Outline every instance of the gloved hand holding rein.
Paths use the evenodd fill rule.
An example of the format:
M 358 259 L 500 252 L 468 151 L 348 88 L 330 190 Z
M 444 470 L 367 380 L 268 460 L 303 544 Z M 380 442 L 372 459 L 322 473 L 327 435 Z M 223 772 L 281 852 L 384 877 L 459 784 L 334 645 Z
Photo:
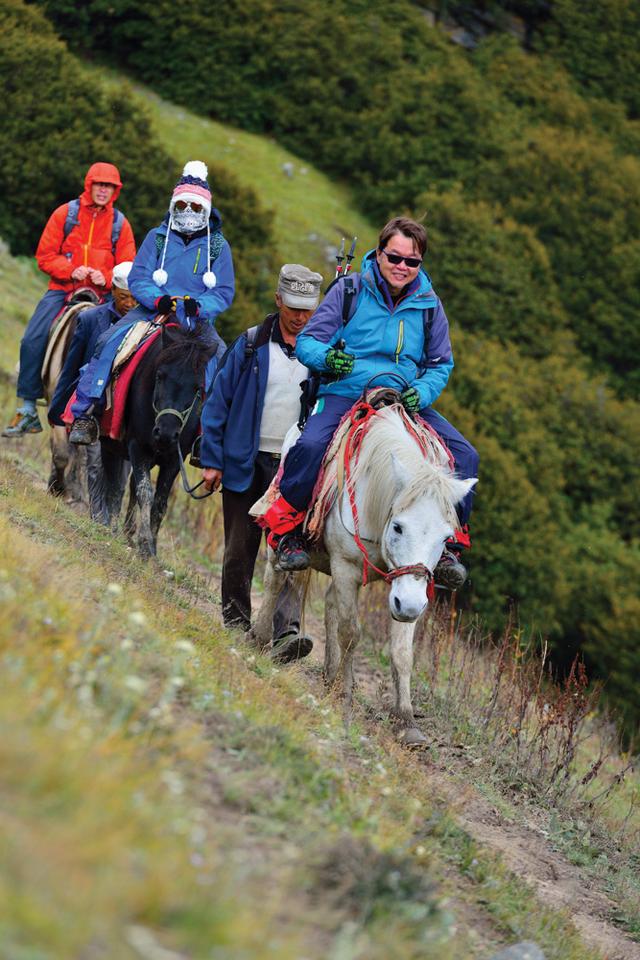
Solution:
M 198 316 L 200 304 L 196 299 L 187 296 L 184 299 L 184 312 L 187 317 L 193 318 Z
M 356 357 L 352 354 L 346 352 L 340 349 L 330 348 L 327 353 L 325 358 L 325 362 L 329 370 L 337 374 L 342 375 L 351 373 L 353 369 Z
M 167 294 L 164 294 L 155 301 L 155 306 L 159 314 L 165 315 L 175 311 L 176 307 L 176 301 Z
M 420 395 L 415 387 L 410 387 L 401 393 L 400 400 L 405 409 L 411 414 L 415 414 L 420 410 L 421 404 Z

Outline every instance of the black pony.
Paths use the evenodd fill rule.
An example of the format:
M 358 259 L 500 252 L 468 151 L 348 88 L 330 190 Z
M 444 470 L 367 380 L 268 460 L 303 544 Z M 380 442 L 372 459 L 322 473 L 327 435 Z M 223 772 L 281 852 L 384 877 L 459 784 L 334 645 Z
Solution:
M 144 559 L 156 555 L 158 531 L 167 508 L 169 493 L 180 468 L 178 445 L 184 458 L 190 450 L 197 433 L 204 392 L 205 372 L 208 362 L 224 345 L 209 325 L 198 323 L 193 331 L 177 326 L 163 326 L 160 337 L 149 347 L 132 377 L 126 404 L 124 438 L 118 442 L 105 438 L 101 439 L 107 512 L 112 523 L 119 514 L 123 494 L 122 463 L 125 458 L 131 462 L 130 498 L 125 521 L 125 531 L 131 540 L 134 535 L 136 502 L 140 512 L 138 535 L 138 552 Z M 154 492 L 149 473 L 156 464 L 159 469 Z

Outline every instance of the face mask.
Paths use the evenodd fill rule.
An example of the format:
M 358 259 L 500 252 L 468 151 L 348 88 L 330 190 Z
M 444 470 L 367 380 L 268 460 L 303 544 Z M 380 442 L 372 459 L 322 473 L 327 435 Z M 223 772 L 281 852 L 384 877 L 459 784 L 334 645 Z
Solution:
M 188 205 L 185 209 L 180 211 L 174 208 L 172 215 L 172 227 L 178 232 L 182 234 L 192 234 L 206 227 L 207 221 L 207 213 L 205 209 L 195 212 Z

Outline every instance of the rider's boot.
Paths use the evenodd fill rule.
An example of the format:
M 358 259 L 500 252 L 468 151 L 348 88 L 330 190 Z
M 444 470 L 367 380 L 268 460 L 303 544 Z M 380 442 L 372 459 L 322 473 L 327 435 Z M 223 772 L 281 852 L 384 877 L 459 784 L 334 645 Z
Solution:
M 14 417 L 8 425 L 2 432 L 2 437 L 14 437 L 42 432 L 42 426 L 37 412 L 35 403 L 24 402 L 18 409 Z
M 448 540 L 442 555 L 434 571 L 434 580 L 436 585 L 453 591 L 461 588 L 467 579 L 468 573 L 466 568 L 459 558 L 463 549 L 470 548 L 471 542 L 467 525 L 462 529 L 457 531 L 455 535 Z
M 83 416 L 75 419 L 72 426 L 69 436 L 69 442 L 80 445 L 90 445 L 97 441 L 99 437 L 99 426 L 98 422 L 94 416 Z
M 281 571 L 299 571 L 307 568 L 310 563 L 310 557 L 307 551 L 301 525 L 305 516 L 305 511 L 300 511 L 288 503 L 281 495 L 270 507 L 262 518 L 261 523 L 268 531 L 267 542 L 275 552 L 275 558 L 274 569 Z

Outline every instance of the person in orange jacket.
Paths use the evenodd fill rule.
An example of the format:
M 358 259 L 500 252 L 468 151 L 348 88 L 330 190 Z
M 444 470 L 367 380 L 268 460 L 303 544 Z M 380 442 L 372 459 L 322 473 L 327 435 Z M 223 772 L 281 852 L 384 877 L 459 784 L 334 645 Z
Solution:
M 133 261 L 136 254 L 135 240 L 129 222 L 114 205 L 122 186 L 119 171 L 115 165 L 98 161 L 90 167 L 85 177 L 84 190 L 79 198 L 59 206 L 50 217 L 41 236 L 36 253 L 39 268 L 50 276 L 48 289 L 38 304 L 23 336 L 20 347 L 20 367 L 17 386 L 18 408 L 15 416 L 1 436 L 10 437 L 41 432 L 42 428 L 36 408 L 36 402 L 43 394 L 41 372 L 51 323 L 62 309 L 67 298 L 79 287 L 88 287 L 94 290 L 102 301 L 111 289 L 113 266 L 123 261 Z

